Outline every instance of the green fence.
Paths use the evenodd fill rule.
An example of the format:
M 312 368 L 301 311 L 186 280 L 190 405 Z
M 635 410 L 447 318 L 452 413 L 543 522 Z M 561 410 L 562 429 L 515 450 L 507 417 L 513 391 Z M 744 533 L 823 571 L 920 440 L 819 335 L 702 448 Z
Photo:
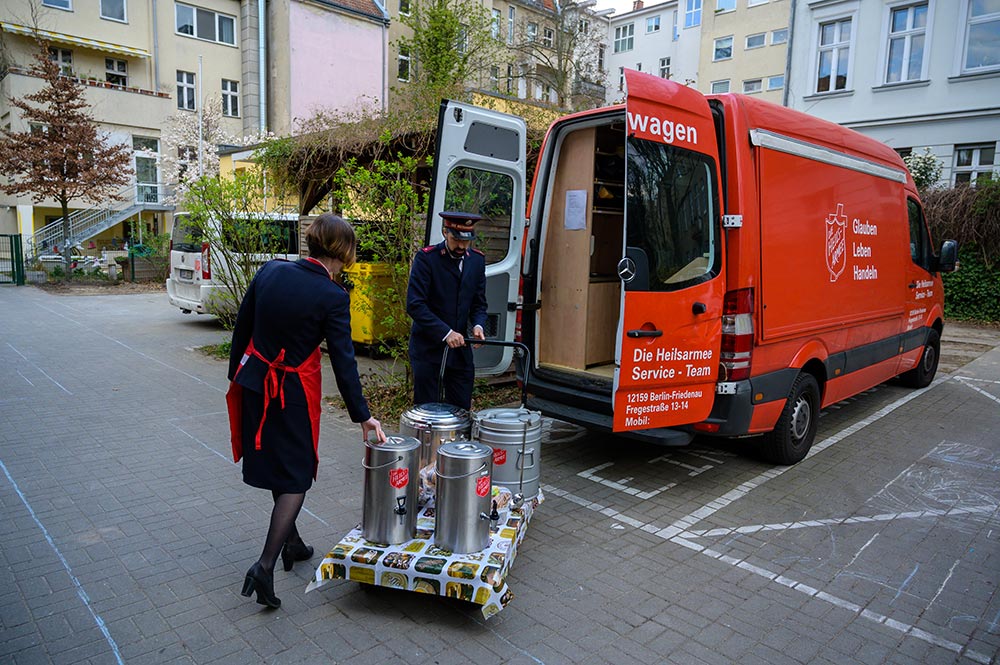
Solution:
M 24 260 L 23 256 L 21 235 L 0 235 L 0 284 L 25 285 Z

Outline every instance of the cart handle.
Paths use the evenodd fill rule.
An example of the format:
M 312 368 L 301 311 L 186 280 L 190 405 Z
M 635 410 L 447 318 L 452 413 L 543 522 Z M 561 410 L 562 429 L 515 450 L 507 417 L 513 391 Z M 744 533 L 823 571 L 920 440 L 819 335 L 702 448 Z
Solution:
M 435 466 L 435 475 L 440 478 L 452 480 L 459 479 L 473 475 L 474 475 L 486 469 L 488 465 L 484 464 L 474 471 L 459 475 L 455 476 L 448 476 L 440 473 Z
M 396 459 L 380 465 L 374 466 L 370 466 L 365 463 L 364 458 L 362 461 L 362 465 L 365 469 L 370 470 L 374 470 L 382 468 L 395 464 L 400 461 L 403 460 L 403 456 L 398 456 Z
M 527 408 L 526 396 L 527 392 L 530 352 L 527 346 L 521 342 L 490 339 L 481 340 L 476 338 L 464 337 L 466 345 L 478 345 L 512 347 L 518 354 L 522 362 L 522 374 L 523 378 L 521 394 L 521 406 Z M 444 376 L 448 354 L 450 346 L 445 345 L 443 352 L 439 376 L 439 401 L 443 401 Z

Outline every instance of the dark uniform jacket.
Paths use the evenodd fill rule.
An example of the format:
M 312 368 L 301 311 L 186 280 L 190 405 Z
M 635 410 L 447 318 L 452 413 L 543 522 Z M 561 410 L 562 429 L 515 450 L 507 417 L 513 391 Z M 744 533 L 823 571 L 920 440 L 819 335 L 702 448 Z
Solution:
M 487 306 L 485 294 L 485 256 L 475 248 L 467 250 L 463 260 L 463 268 L 459 272 L 458 261 L 450 256 L 444 241 L 436 245 L 424 248 L 413 259 L 407 297 L 407 312 L 413 321 L 409 343 L 410 357 L 439 364 L 445 346 L 443 340 L 450 329 L 465 336 L 476 324 L 485 327 Z M 448 355 L 448 367 L 469 367 L 473 365 L 472 350 L 468 345 L 459 349 L 452 349 Z
M 348 294 L 342 286 L 331 281 L 324 266 L 303 259 L 293 262 L 277 260 L 266 263 L 256 274 L 242 302 L 234 329 L 228 377 L 247 389 L 262 393 L 268 366 L 255 356 L 249 357 L 237 375 L 237 369 L 252 335 L 254 347 L 265 359 L 274 360 L 281 350 L 285 350 L 284 364 L 293 367 L 303 363 L 325 339 L 338 387 L 353 422 L 363 422 L 371 418 L 358 376 L 350 327 L 350 303 Z M 306 405 L 306 398 L 299 377 L 293 372 L 284 373 L 284 394 L 286 403 Z M 277 418 L 280 411 L 267 416 Z

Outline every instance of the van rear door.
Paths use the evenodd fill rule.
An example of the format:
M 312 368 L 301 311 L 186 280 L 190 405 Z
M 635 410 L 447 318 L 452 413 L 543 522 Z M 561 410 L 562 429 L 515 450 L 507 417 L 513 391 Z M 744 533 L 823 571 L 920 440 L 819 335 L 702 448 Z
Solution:
M 615 432 L 697 423 L 707 418 L 713 405 L 719 365 L 724 293 L 724 253 L 721 218 L 718 151 L 712 114 L 705 97 L 693 89 L 647 74 L 626 70 L 626 197 L 623 257 L 617 266 L 624 290 L 617 338 L 613 428 Z
M 513 342 L 522 235 L 524 230 L 526 126 L 522 118 L 452 101 L 442 101 L 439 115 L 434 180 L 429 204 L 426 237 L 427 244 L 435 244 L 442 241 L 440 211 L 453 210 L 477 213 L 484 219 L 476 224 L 477 237 L 474 246 L 486 255 L 486 291 L 488 306 L 485 334 L 488 339 Z M 509 368 L 513 351 L 510 347 L 484 346 L 475 350 L 476 374 L 498 374 Z

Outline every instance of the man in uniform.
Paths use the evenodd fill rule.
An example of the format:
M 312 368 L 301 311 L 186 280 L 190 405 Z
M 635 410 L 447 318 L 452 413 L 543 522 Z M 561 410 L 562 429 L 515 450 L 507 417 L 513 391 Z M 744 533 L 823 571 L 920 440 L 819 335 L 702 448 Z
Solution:
M 443 381 L 444 402 L 470 410 L 474 375 L 473 351 L 465 344 L 465 332 L 472 326 L 471 337 L 483 340 L 487 306 L 485 292 L 485 255 L 470 246 L 475 237 L 474 226 L 481 218 L 478 214 L 461 212 L 442 212 L 444 240 L 439 244 L 423 248 L 414 258 L 410 274 L 407 298 L 407 312 L 413 321 L 409 343 L 409 354 L 414 380 L 414 404 L 420 404 L 440 401 L 439 378 L 444 347 L 449 347 Z

